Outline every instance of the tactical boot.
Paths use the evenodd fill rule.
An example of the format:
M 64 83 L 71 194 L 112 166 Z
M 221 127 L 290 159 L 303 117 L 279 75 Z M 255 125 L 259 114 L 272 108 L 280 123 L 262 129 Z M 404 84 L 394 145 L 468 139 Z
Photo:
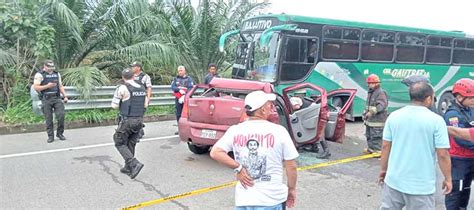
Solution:
M 62 141 L 66 140 L 66 137 L 62 134 L 58 134 L 56 135 L 60 140 L 64 140 Z
M 145 165 L 141 163 L 136 160 L 135 161 L 135 165 L 134 163 L 131 167 L 130 178 L 133 179 L 137 176 L 144 166 Z
M 54 137 L 53 136 L 49 136 L 47 142 L 48 143 L 52 143 L 54 141 Z
M 120 169 L 120 172 L 130 176 L 131 171 L 130 170 L 128 166 L 124 166 L 124 167 Z
M 329 148 L 326 140 L 321 140 L 320 142 L 322 151 L 324 152 L 321 153 L 317 153 L 316 156 L 317 158 L 324 159 L 328 159 L 331 155 L 330 151 L 329 153 Z

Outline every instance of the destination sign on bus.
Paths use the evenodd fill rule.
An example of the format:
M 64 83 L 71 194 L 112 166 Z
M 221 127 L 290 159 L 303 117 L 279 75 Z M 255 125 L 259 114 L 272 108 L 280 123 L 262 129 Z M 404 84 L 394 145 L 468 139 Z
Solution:
M 261 19 L 251 19 L 244 22 L 243 22 L 242 26 L 241 31 L 263 31 L 269 28 L 278 24 L 278 20 L 274 18 L 267 19 L 263 19 L 259 18 Z

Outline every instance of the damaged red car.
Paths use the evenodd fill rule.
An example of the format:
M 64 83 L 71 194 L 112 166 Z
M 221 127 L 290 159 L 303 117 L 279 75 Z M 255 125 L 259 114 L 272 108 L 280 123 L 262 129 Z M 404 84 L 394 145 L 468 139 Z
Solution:
M 223 135 L 229 127 L 246 119 L 244 107 L 244 99 L 247 94 L 256 90 L 261 90 L 267 93 L 273 93 L 277 95 L 272 114 L 269 120 L 286 127 L 290 134 L 296 147 L 305 147 L 314 148 L 316 143 L 326 140 L 342 143 L 345 129 L 345 114 L 351 106 L 356 93 L 356 89 L 338 89 L 327 93 L 325 89 L 310 83 L 302 83 L 286 87 L 281 94 L 276 93 L 272 84 L 258 81 L 218 78 L 214 78 L 209 85 L 200 84 L 195 86 L 186 96 L 182 114 L 178 124 L 179 128 L 179 136 L 181 140 L 187 142 L 190 151 L 196 154 L 203 154 L 208 152 L 211 146 L 215 144 Z M 290 97 L 299 97 L 304 104 L 297 111 L 290 101 Z M 338 98 L 337 106 L 331 103 L 333 98 Z

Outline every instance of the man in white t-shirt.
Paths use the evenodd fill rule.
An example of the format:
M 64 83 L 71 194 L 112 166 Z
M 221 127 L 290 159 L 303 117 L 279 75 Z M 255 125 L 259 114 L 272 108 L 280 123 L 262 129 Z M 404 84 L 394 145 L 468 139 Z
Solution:
M 272 123 L 267 120 L 272 111 L 273 102 L 277 97 L 273 94 L 268 94 L 261 91 L 254 91 L 247 95 L 245 99 L 245 108 L 249 119 L 239 124 L 230 127 L 224 135 L 214 146 L 211 151 L 211 157 L 221 163 L 233 169 L 236 173 L 236 177 L 239 182 L 236 186 L 235 195 L 235 201 L 236 209 L 284 209 L 285 202 L 287 207 L 294 207 L 296 198 L 297 165 L 295 160 L 299 155 L 288 132 L 283 126 Z M 286 186 L 283 182 L 283 166 L 286 170 L 287 182 Z M 229 151 L 233 151 L 235 160 L 228 155 Z

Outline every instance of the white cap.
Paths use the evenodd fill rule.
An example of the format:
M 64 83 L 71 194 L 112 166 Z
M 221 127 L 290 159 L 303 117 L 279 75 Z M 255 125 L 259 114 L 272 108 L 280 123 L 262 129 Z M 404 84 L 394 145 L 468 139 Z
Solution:
M 303 103 L 302 99 L 299 97 L 291 97 L 290 100 L 291 104 L 294 105 L 300 105 L 300 107 Z
M 248 94 L 245 98 L 245 108 L 249 111 L 254 111 L 260 108 L 268 101 L 273 101 L 276 99 L 276 95 L 271 93 L 266 93 L 260 90 L 256 91 L 254 91 Z

